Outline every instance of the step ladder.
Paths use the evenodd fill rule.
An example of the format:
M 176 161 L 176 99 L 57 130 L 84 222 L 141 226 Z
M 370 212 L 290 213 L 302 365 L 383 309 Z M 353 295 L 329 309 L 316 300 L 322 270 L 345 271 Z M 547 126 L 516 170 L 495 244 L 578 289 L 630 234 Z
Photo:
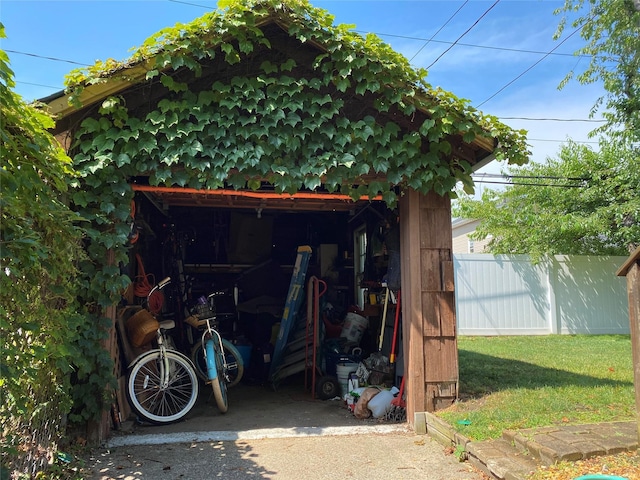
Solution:
M 278 373 L 283 361 L 283 356 L 289 342 L 289 338 L 294 326 L 299 308 L 303 298 L 304 284 L 307 270 L 312 250 L 310 246 L 299 246 L 297 250 L 297 255 L 294 267 L 278 334 L 271 361 L 269 376 L 270 381 L 275 388 L 279 380 L 283 378 L 282 372 Z

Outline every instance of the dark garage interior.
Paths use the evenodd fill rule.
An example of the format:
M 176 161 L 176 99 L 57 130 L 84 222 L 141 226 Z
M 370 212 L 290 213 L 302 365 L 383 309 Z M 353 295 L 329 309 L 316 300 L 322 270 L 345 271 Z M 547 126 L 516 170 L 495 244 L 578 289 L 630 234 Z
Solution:
M 177 189 L 157 189 L 134 186 L 138 190 L 133 201 L 129 264 L 120 266 L 133 282 L 123 296 L 119 324 L 127 323 L 127 308 L 144 304 L 146 292 L 163 278 L 171 277 L 171 284 L 162 291 L 161 299 L 154 302 L 158 318 L 172 318 L 177 326 L 170 332 L 178 350 L 189 356 L 199 341 L 199 333 L 185 321 L 200 299 L 216 291 L 215 306 L 218 331 L 240 350 L 245 364 L 240 386 L 261 387 L 264 394 L 284 388 L 293 389 L 318 401 L 340 398 L 339 405 L 346 408 L 343 370 L 349 365 L 354 371 L 357 364 L 371 356 L 387 359 L 386 366 L 372 375 L 369 380 L 382 387 L 399 386 L 402 374 L 400 322 L 396 321 L 396 296 L 391 293 L 385 306 L 389 266 L 389 248 L 397 244 L 397 213 L 388 209 L 383 202 L 323 199 L 321 194 L 308 202 L 287 200 L 286 195 L 274 199 L 266 193 L 247 200 L 238 191 L 233 195 L 208 195 Z M 292 314 L 293 326 L 283 344 L 281 355 L 274 356 L 298 252 L 301 246 L 310 247 L 301 302 Z M 312 340 L 304 330 L 308 324 L 308 281 L 312 278 L 322 282 L 317 321 L 319 334 Z M 120 327 L 119 332 L 122 356 L 121 379 L 126 376 L 126 365 L 142 352 L 153 347 L 153 342 L 134 348 L 126 337 L 127 329 Z M 361 320 L 356 336 L 342 331 L 347 317 Z M 321 384 L 328 376 L 339 390 L 323 391 Z M 134 418 L 136 413 L 121 407 L 120 417 Z M 210 388 L 202 381 L 200 397 L 208 397 Z M 395 365 L 387 364 L 394 342 Z M 399 290 L 399 276 L 394 276 L 396 284 L 395 291 Z M 279 358 L 277 366 L 270 363 Z

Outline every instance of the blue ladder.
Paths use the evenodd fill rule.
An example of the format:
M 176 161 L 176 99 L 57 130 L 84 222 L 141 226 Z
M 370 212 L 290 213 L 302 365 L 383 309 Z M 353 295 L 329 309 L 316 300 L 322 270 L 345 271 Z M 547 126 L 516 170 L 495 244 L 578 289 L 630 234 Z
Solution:
M 285 306 L 280 324 L 280 327 L 271 362 L 269 376 L 273 383 L 275 373 L 280 366 L 282 361 L 284 351 L 287 346 L 290 332 L 295 321 L 298 310 L 302 299 L 304 297 L 303 293 L 305 278 L 312 250 L 310 246 L 299 246 L 297 250 L 297 256 L 292 275 Z

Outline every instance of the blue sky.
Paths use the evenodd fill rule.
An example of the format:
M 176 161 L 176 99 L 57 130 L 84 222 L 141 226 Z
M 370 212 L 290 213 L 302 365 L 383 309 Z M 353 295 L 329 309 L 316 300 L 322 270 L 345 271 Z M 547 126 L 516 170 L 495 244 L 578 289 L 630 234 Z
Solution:
M 498 117 L 507 125 L 528 130 L 533 160 L 540 161 L 556 154 L 562 141 L 596 142 L 587 136 L 599 123 L 579 121 L 589 119 L 589 113 L 597 98 L 604 94 L 600 84 L 585 86 L 573 81 L 561 91 L 557 87 L 566 74 L 573 69 L 580 71 L 588 65 L 588 59 L 572 55 L 583 44 L 578 32 L 559 46 L 559 42 L 574 30 L 569 28 L 560 41 L 552 40 L 559 18 L 552 13 L 563 1 L 526 0 L 451 0 L 441 1 L 311 0 L 312 4 L 335 15 L 335 23 L 352 24 L 359 33 L 375 33 L 410 60 L 415 67 L 429 67 L 427 81 L 470 101 L 484 112 Z M 28 101 L 44 97 L 62 89 L 65 74 L 82 65 L 109 58 L 124 60 L 130 55 L 131 49 L 162 28 L 181 22 L 188 22 L 217 7 L 216 0 L 110 0 L 106 1 L 78 0 L 72 1 L 0 0 L 0 21 L 4 24 L 8 38 L 2 40 L 0 47 L 8 53 L 17 84 L 16 91 Z M 494 161 L 485 171 L 498 172 L 502 166 Z M 564 119 L 573 121 L 554 121 L 541 119 Z

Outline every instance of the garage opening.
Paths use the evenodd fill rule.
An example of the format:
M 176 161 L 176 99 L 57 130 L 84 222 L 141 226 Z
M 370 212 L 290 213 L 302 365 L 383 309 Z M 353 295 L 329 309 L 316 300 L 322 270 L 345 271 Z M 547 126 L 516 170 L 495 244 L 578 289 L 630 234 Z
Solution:
M 131 184 L 134 191 L 129 264 L 121 268 L 134 282 L 124 295 L 118 320 L 120 337 L 127 336 L 127 323 L 143 302 L 150 287 L 170 276 L 171 285 L 163 289 L 159 317 L 175 320 L 171 335 L 178 350 L 191 358 L 201 375 L 199 405 L 190 416 L 218 416 L 211 399 L 210 388 L 206 383 L 206 366 L 202 366 L 201 332 L 188 321 L 205 302 L 215 310 L 218 332 L 235 346 L 243 360 L 242 378 L 229 389 L 229 413 L 239 406 L 244 412 L 259 411 L 272 394 L 280 392 L 323 403 L 318 413 L 353 422 L 357 394 L 368 384 L 383 388 L 400 387 L 402 375 L 401 321 L 397 295 L 399 288 L 399 262 L 394 263 L 394 255 L 399 255 L 398 215 L 381 201 L 362 200 L 355 202 L 345 196 L 318 193 L 276 194 L 266 190 L 247 192 L 232 190 L 207 191 L 147 186 L 140 182 Z M 262 409 L 261 421 L 252 423 L 252 427 L 272 426 L 291 405 L 270 403 L 274 419 Z M 121 347 L 125 365 L 146 349 L 153 348 L 151 343 L 135 348 L 130 343 Z M 302 276 L 296 278 L 301 291 L 295 304 L 289 304 L 294 274 L 300 267 L 301 252 L 305 254 Z M 123 368 L 119 384 L 123 386 L 127 378 Z M 124 411 L 121 415 L 135 418 L 135 412 Z M 318 282 L 315 299 L 312 281 Z

